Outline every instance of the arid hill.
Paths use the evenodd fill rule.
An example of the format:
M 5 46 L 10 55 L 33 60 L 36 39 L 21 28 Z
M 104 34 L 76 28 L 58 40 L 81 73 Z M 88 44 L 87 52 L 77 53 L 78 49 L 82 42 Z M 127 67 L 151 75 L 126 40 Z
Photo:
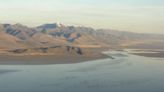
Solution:
M 0 35 L 1 33 L 0 40 L 0 48 L 1 52 L 9 54 L 9 53 L 18 54 L 48 54 L 52 53 L 59 54 L 58 52 L 66 53 L 70 51 L 70 50 L 77 54 L 82 54 L 83 51 L 88 51 L 84 49 L 93 48 L 99 49 L 106 48 L 125 48 L 134 47 L 151 44 L 154 43 L 159 44 L 157 43 L 162 43 L 164 39 L 164 35 L 152 34 L 143 34 L 128 32 L 106 29 L 100 29 L 96 30 L 92 28 L 86 27 L 65 26 L 65 25 L 53 23 L 54 24 L 46 24 L 33 28 L 28 27 L 21 24 L 13 24 L 15 25 L 7 24 L 1 24 L 0 27 Z M 58 47 L 63 47 L 61 48 Z

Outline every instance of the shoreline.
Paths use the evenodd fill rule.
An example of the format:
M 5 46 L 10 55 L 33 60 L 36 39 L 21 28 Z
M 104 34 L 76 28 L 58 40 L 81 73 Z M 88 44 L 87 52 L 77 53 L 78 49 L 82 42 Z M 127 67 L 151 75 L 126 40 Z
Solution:
M 23 55 L 19 56 L 9 55 L 0 55 L 0 65 L 43 65 L 58 64 L 69 64 L 78 63 L 90 61 L 95 60 L 107 58 L 108 58 L 110 57 L 104 54 L 98 54 L 96 55 Z
M 141 56 L 147 57 L 158 58 L 164 58 L 164 49 L 137 49 L 139 50 L 134 50 L 131 52 L 129 53 L 131 54 Z M 133 51 L 134 51 L 134 52 L 133 53 Z
M 158 58 L 164 58 L 164 53 L 129 53 L 131 54 L 141 56 L 147 57 Z
M 55 55 L 55 53 L 34 53 L 14 54 L 0 54 L 0 65 L 42 65 L 59 64 L 68 64 L 79 63 L 86 62 L 94 60 L 105 59 L 105 58 L 109 58 L 113 59 L 109 55 L 103 54 L 103 51 L 108 50 L 106 47 L 106 49 L 104 48 L 94 49 L 86 48 L 88 49 L 83 49 L 85 53 L 83 55 L 79 55 L 72 52 L 68 53 L 69 52 L 61 53 L 57 53 L 57 51 Z M 128 53 L 131 54 L 141 56 L 153 58 L 164 58 L 164 50 L 148 49 L 132 49 L 132 51 Z M 122 51 L 125 49 L 114 49 L 117 51 Z
M 107 58 L 111 58 L 109 56 L 102 53 L 104 51 L 108 49 L 109 48 L 82 48 L 83 53 L 81 54 L 76 53 L 74 50 L 67 51 L 66 48 L 60 49 L 62 48 L 56 49 L 51 49 L 53 50 L 46 53 L 35 52 L 23 53 L 9 53 L 11 52 L 5 53 L 1 53 L 0 56 L 0 65 L 42 65 L 59 64 L 69 64 L 85 62 L 95 60 Z

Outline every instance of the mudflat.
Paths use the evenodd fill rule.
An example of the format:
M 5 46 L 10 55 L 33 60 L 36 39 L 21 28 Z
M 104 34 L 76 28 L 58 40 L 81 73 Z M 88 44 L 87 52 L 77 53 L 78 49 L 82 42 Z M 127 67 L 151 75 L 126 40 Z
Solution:
M 149 57 L 160 58 L 164 58 L 164 49 L 158 50 L 152 49 L 154 50 L 148 49 L 146 50 L 136 50 L 136 52 L 130 54 L 132 54 L 142 56 Z
M 42 54 L 30 54 L 32 55 L 28 54 L 0 54 L 0 64 L 3 65 L 37 65 L 54 64 L 64 64 L 77 63 L 89 61 L 94 60 L 105 58 L 108 58 L 108 56 L 101 53 L 101 52 L 105 50 L 103 49 L 85 49 L 84 52 L 86 52 L 82 55 L 75 54 L 71 53 L 57 53 L 57 52 L 54 54 L 48 54 L 50 53 Z
M 100 55 L 92 56 L 58 56 L 50 55 L 46 55 L 42 56 L 44 55 L 30 56 L 17 56 L 1 55 L 0 58 L 0 64 L 3 65 L 38 65 L 53 64 L 64 64 L 77 63 L 89 61 L 94 60 L 105 58 L 109 57 L 108 56 L 101 54 Z

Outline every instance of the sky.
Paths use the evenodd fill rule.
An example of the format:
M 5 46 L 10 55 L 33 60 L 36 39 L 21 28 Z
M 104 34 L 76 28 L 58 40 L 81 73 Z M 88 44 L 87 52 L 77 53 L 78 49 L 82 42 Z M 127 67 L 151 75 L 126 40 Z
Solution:
M 12 23 L 10 24 L 18 23 L 25 24 L 25 25 L 34 27 L 45 23 L 60 23 L 64 24 L 69 25 L 83 26 L 92 27 L 96 29 L 102 28 L 107 29 L 115 29 L 119 30 L 143 33 L 160 33 L 164 34 L 164 0 L 0 0 L 0 23 Z

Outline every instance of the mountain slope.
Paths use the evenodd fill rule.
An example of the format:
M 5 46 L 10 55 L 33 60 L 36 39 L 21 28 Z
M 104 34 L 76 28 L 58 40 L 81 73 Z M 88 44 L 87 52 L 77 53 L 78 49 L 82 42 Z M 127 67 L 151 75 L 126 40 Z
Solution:
M 141 44 L 156 43 L 164 40 L 164 36 L 163 35 L 147 34 L 142 34 L 129 32 L 117 31 L 118 30 L 102 29 L 94 30 L 93 28 L 85 27 L 66 26 L 61 24 L 51 23 L 53 24 L 46 24 L 33 28 L 28 27 L 21 24 L 13 24 L 15 25 L 7 24 L 1 24 L 0 27 L 0 35 L 1 33 L 0 40 L 0 48 L 3 49 L 3 48 L 8 49 L 17 48 L 15 49 L 24 48 L 46 48 L 58 46 L 65 46 L 65 47 L 69 46 L 83 48 L 100 48 L 107 47 L 114 48 L 127 47 L 136 45 Z
M 0 32 L 0 36 L 1 34 L 0 39 L 0 49 L 13 49 L 18 48 L 27 47 L 20 42 L 22 41 L 13 36 L 7 34 L 1 31 Z

